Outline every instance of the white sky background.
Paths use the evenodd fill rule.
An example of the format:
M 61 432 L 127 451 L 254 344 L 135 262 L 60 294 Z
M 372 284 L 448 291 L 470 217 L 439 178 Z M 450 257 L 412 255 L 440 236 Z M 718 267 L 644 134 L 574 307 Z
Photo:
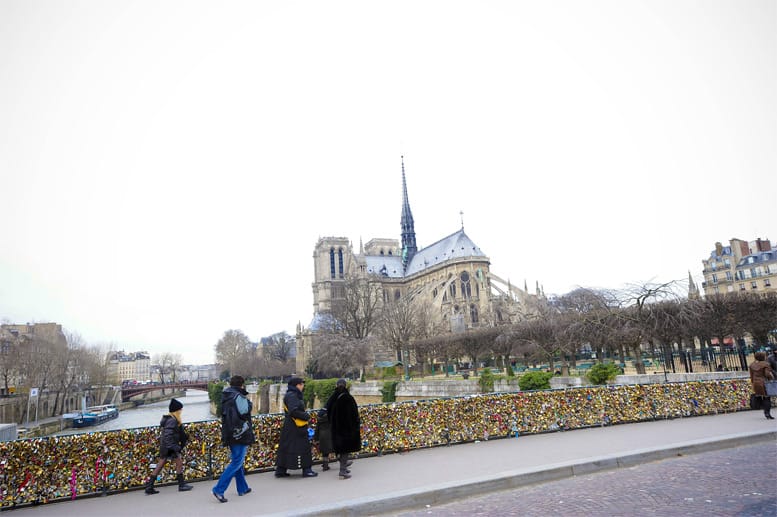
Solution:
M 563 294 L 577 286 L 617 288 L 629 283 L 686 279 L 689 269 L 700 283 L 702 262 L 718 240 L 777 238 L 777 4 L 773 1 L 479 1 L 305 2 L 91 1 L 49 2 L 3 0 L 0 13 L 0 319 L 14 323 L 56 321 L 91 344 L 113 343 L 118 349 L 181 353 L 187 363 L 213 362 L 213 347 L 226 329 L 241 328 L 252 340 L 311 321 L 312 313 L 313 248 L 319 236 L 346 236 L 358 250 L 359 238 L 400 237 L 401 195 L 400 157 L 403 153 L 418 245 L 424 247 L 459 229 L 462 210 L 466 232 L 490 258 L 492 271 L 519 286 L 542 284 L 547 293 Z

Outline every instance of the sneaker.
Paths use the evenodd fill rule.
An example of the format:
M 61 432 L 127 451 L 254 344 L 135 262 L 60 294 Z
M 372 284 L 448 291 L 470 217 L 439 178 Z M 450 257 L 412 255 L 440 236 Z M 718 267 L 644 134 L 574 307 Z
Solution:
M 317 477 L 318 475 L 319 474 L 315 472 L 311 469 L 304 471 L 303 470 L 302 477 Z
M 348 479 L 352 477 L 351 474 L 347 471 L 344 473 L 341 472 L 339 475 L 340 479 Z

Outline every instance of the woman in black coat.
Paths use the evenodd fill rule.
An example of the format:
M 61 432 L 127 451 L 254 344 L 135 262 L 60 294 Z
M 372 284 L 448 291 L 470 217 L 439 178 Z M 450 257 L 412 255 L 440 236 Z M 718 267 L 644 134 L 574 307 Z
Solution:
M 347 479 L 351 477 L 348 467 L 353 463 L 349 460 L 349 453 L 360 451 L 362 444 L 360 432 L 361 424 L 357 405 L 355 400 L 348 391 L 345 379 L 338 379 L 335 391 L 327 402 L 326 406 L 329 417 L 332 439 L 333 450 L 339 456 L 340 466 L 339 475 L 341 479 Z
M 276 464 L 275 477 L 289 477 L 287 469 L 303 469 L 302 477 L 314 477 L 319 475 L 312 470 L 312 458 L 311 445 L 308 433 L 308 426 L 309 416 L 306 411 L 303 398 L 304 380 L 295 376 L 288 383 L 287 391 L 284 397 L 284 409 L 285 415 L 279 443 Z
M 156 479 L 168 460 L 173 460 L 175 464 L 179 491 L 190 491 L 193 487 L 184 481 L 182 452 L 188 441 L 188 436 L 184 428 L 181 415 L 183 406 L 181 402 L 174 398 L 169 403 L 169 413 L 163 416 L 160 422 L 161 431 L 160 440 L 160 451 L 156 466 L 145 486 L 145 494 L 152 495 L 160 492 L 154 488 Z

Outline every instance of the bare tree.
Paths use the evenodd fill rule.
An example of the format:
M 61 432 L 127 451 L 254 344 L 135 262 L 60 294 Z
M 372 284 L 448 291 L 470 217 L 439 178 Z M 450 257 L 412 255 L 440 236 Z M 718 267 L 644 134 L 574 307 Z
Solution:
M 332 301 L 332 314 L 339 324 L 341 330 L 345 335 L 359 339 L 370 336 L 380 317 L 383 292 L 380 282 L 376 281 L 370 277 L 348 277 L 342 284 L 342 291 L 337 292 L 343 296 L 335 297 Z
M 268 358 L 283 363 L 287 362 L 290 358 L 295 344 L 295 339 L 286 332 L 282 331 L 272 335 L 261 339 L 260 341 L 263 347 L 264 353 Z
M 229 371 L 230 375 L 243 374 L 250 373 L 246 371 L 245 365 L 250 364 L 253 355 L 250 341 L 246 335 L 240 330 L 232 330 L 225 331 L 224 335 L 215 346 L 216 358 L 218 363 L 222 365 Z
M 409 348 L 410 340 L 417 334 L 419 325 L 417 308 L 411 297 L 405 296 L 385 302 L 378 325 L 378 333 L 384 340 L 392 346 L 398 359 L 407 367 L 409 360 Z
M 352 373 L 359 372 L 362 367 L 372 359 L 372 338 L 360 339 L 333 333 L 327 333 L 319 336 L 313 346 L 313 355 L 315 359 L 315 372 L 321 375 L 331 377 L 345 376 Z

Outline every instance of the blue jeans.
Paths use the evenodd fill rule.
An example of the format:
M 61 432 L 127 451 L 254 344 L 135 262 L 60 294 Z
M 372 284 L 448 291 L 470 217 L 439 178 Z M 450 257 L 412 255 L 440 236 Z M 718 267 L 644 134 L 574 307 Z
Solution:
M 245 478 L 245 474 L 243 466 L 248 446 L 237 444 L 235 445 L 230 445 L 231 458 L 230 462 L 223 472 L 213 490 L 215 494 L 223 495 L 229 486 L 232 478 L 235 478 L 237 492 L 242 495 L 249 489 Z

